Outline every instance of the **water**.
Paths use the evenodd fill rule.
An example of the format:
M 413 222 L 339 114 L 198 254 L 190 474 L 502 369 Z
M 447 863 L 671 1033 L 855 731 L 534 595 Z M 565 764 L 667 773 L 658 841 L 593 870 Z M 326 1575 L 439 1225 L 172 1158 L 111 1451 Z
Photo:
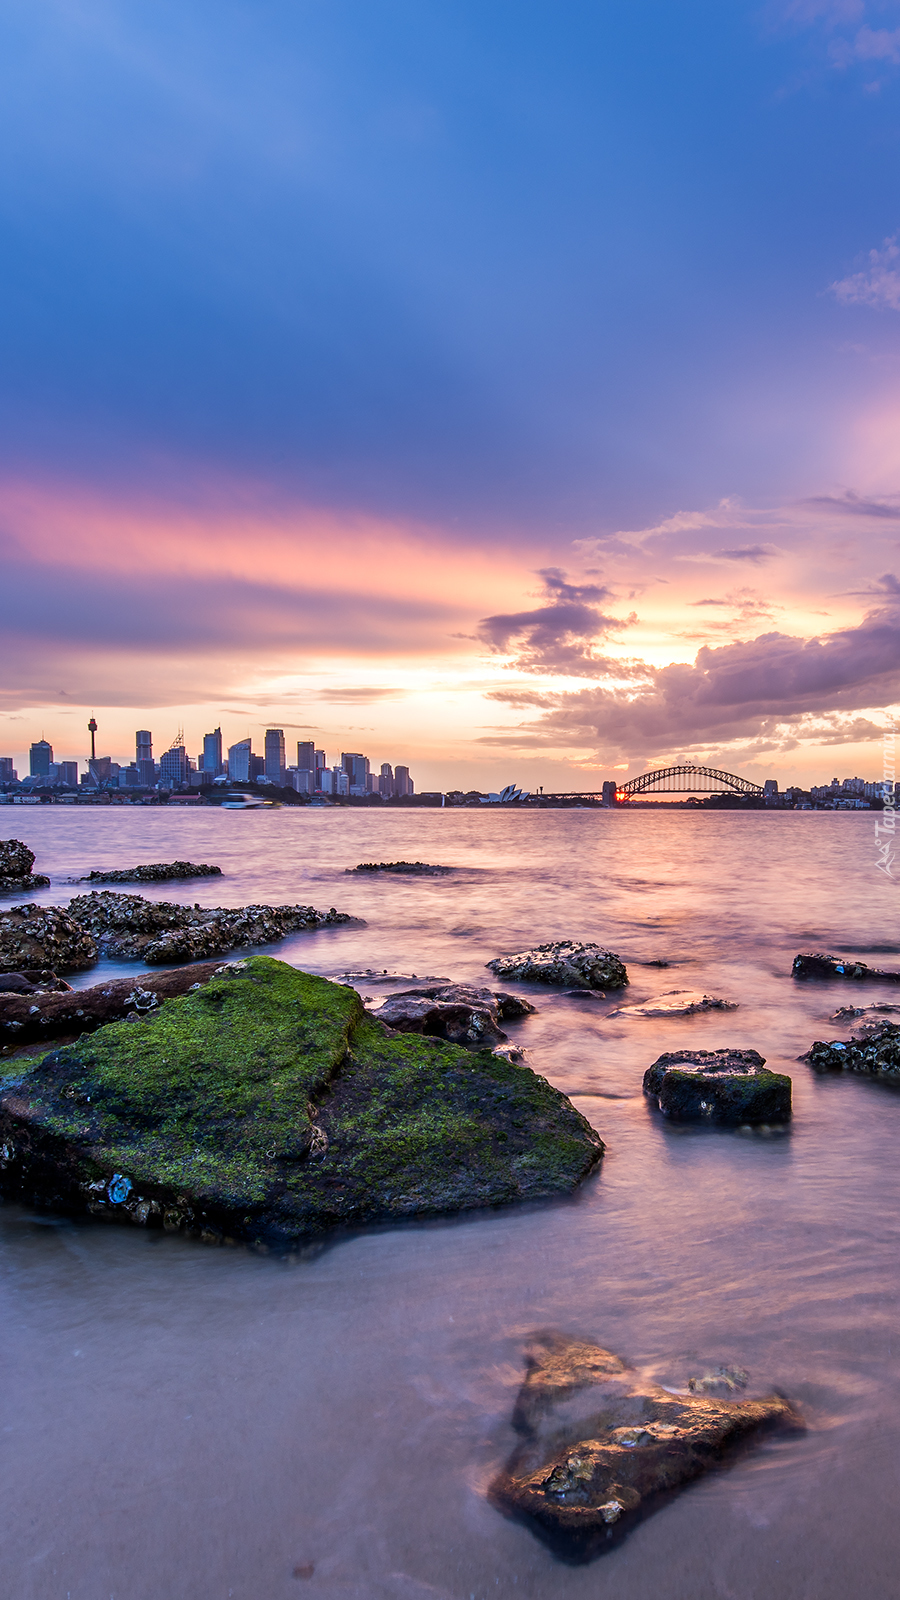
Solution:
M 606 1018 L 613 1005 L 537 991 L 540 1013 L 511 1029 L 533 1066 L 575 1098 L 609 1147 L 600 1171 L 571 1201 L 356 1234 L 299 1264 L 1 1209 L 3 1594 L 22 1600 L 461 1600 L 520 1597 L 604 1600 L 836 1600 L 895 1597 L 900 1426 L 898 1295 L 900 1268 L 900 1094 L 861 1079 L 817 1079 L 796 1058 L 814 1038 L 840 1036 L 829 1015 L 861 991 L 792 983 L 789 962 L 798 949 L 854 950 L 879 965 L 900 965 L 897 887 L 875 869 L 874 819 L 864 814 L 519 813 L 307 811 L 234 813 L 16 808 L 1 815 L 55 881 L 38 899 L 62 904 L 78 889 L 62 881 L 92 868 L 179 857 L 221 863 L 226 877 L 150 891 L 206 904 L 297 900 L 359 913 L 369 926 L 285 940 L 278 953 L 325 975 L 368 968 L 485 981 L 484 962 L 499 951 L 565 935 L 608 942 L 630 965 L 632 1002 L 680 986 L 739 1000 L 740 1011 L 670 1020 Z M 528 1331 L 549 1325 L 587 1336 L 638 1362 L 736 1362 L 801 1403 L 809 1432 L 768 1442 L 733 1467 L 690 1488 L 593 1566 L 569 1569 L 485 1502 L 484 1486 L 512 1444 L 508 1420 Z M 794 1079 L 792 1131 L 770 1135 L 666 1126 L 640 1095 L 641 1073 L 663 1048 L 753 1046 Z M 459 866 L 453 878 L 418 880 L 345 877 L 356 861 L 403 857 Z M 900 997 L 874 984 L 865 1002 Z

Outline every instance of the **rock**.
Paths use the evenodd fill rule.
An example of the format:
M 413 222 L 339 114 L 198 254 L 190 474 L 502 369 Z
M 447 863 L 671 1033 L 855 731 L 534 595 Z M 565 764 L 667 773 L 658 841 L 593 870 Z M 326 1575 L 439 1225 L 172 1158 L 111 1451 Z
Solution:
M 35 858 L 34 853 L 21 841 L 12 839 L 0 842 L 0 892 L 21 892 L 49 886 L 51 879 L 40 874 L 33 874 L 32 869 Z
M 609 1016 L 666 1017 L 683 1015 L 688 1016 L 713 1010 L 728 1011 L 738 1008 L 738 1003 L 729 1001 L 697 991 L 674 990 L 666 992 L 656 999 L 639 1004 L 617 1008 L 608 1013 Z
M 623 987 L 629 982 L 626 969 L 617 955 L 595 944 L 583 944 L 570 941 L 542 944 L 531 950 L 516 954 L 502 955 L 485 964 L 499 976 L 517 981 L 536 982 L 583 990 L 600 990 Z
M 347 872 L 364 873 L 387 872 L 408 875 L 442 875 L 451 873 L 454 869 L 443 865 L 434 865 L 422 862 L 396 861 L 398 862 L 361 863 L 351 870 L 346 868 Z
M 830 955 L 818 954 L 798 954 L 793 960 L 792 975 L 795 979 L 826 978 L 839 978 L 855 980 L 875 980 L 900 983 L 900 972 L 872 968 L 864 963 Z
M 874 1029 L 862 1031 L 861 1036 L 844 1041 L 815 1041 L 802 1059 L 817 1073 L 846 1071 L 864 1074 L 889 1083 L 900 1083 L 900 1025 L 888 1022 L 883 1022 Z
M 72 987 L 54 972 L 47 969 L 26 969 L 25 971 L 0 974 L 0 996 L 11 994 L 36 994 L 72 992 Z
M 573 1563 L 587 1561 L 613 1547 L 642 1519 L 670 1499 L 673 1492 L 722 1462 L 739 1442 L 771 1426 L 803 1426 L 789 1402 L 779 1395 L 736 1401 L 701 1392 L 673 1393 L 626 1366 L 620 1358 L 598 1346 L 551 1333 L 535 1335 L 512 1421 L 523 1440 L 489 1488 L 490 1499 L 503 1511 L 525 1522 L 557 1555 Z
M 93 1031 L 107 1023 L 146 1013 L 166 999 L 188 992 L 197 984 L 207 982 L 222 967 L 219 961 L 181 966 L 171 971 L 162 970 L 105 982 L 91 987 L 74 990 L 60 980 L 56 980 L 58 993 L 49 987 L 41 989 L 29 984 L 10 992 L 5 988 L 9 980 L 0 977 L 0 1047 L 17 1050 L 35 1041 L 74 1036 Z
M 0 1083 L 0 1191 L 27 1204 L 190 1233 L 209 1240 L 229 1239 L 282 1247 L 338 1225 L 411 1217 L 568 1193 L 590 1172 L 604 1152 L 601 1139 L 565 1096 L 526 1068 L 438 1041 L 391 1035 L 365 1013 L 356 992 L 258 955 L 217 970 L 206 984 L 156 1006 L 140 1020 L 111 1023 L 71 1045 L 13 1063 Z
M 358 919 L 331 909 L 326 914 L 308 906 L 280 906 L 252 905 L 237 909 L 192 907 L 170 902 L 148 900 L 137 894 L 122 894 L 111 891 L 94 891 L 72 899 L 67 912 L 78 924 L 91 933 L 103 954 L 114 959 L 141 959 L 152 965 L 207 959 L 243 947 L 273 943 L 294 932 L 341 924 L 358 924 Z
M 677 1051 L 662 1054 L 643 1076 L 643 1092 L 656 1100 L 662 1113 L 674 1120 L 705 1120 L 729 1124 L 777 1123 L 789 1120 L 791 1113 L 791 1078 L 765 1069 L 765 1059 L 754 1050 Z
M 222 869 L 218 866 L 206 864 L 196 864 L 185 861 L 177 861 L 170 863 L 160 863 L 141 865 L 131 868 L 106 871 L 92 871 L 81 881 L 108 883 L 149 882 L 158 882 L 199 877 L 208 877 L 221 875 Z
M 500 1021 L 535 1013 L 536 1007 L 516 997 L 482 988 L 451 984 L 424 986 L 388 995 L 374 1015 L 393 1030 L 439 1037 L 470 1048 L 490 1046 L 506 1042 L 507 1036 L 500 1027 Z
M 97 944 L 92 935 L 67 913 L 55 907 L 41 907 L 29 904 L 0 912 L 0 972 L 21 972 L 25 969 L 48 969 L 65 972 L 87 968 L 96 961 L 98 954 Z

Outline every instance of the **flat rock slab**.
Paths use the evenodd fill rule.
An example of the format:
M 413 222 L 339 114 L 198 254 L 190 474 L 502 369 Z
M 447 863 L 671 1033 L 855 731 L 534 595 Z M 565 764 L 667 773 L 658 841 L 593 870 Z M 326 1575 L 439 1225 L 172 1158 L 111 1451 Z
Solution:
M 501 1020 L 517 1019 L 535 1013 L 536 1007 L 518 997 L 472 986 L 447 984 L 443 985 L 427 985 L 388 995 L 374 1015 L 392 1029 L 447 1039 L 468 1048 L 479 1048 L 506 1042 L 508 1037 L 500 1026 Z
M 616 954 L 596 944 L 561 941 L 539 945 L 533 949 L 515 954 L 501 955 L 485 964 L 498 976 L 517 981 L 537 982 L 572 989 L 601 991 L 624 987 L 628 982 L 627 969 Z
M 218 969 L 207 983 L 148 1011 L 143 1018 L 111 1023 L 75 1043 L 13 1063 L 0 1082 L 0 1192 L 31 1205 L 144 1226 L 181 1230 L 215 1243 L 234 1239 L 281 1249 L 339 1225 L 413 1217 L 570 1193 L 603 1156 L 602 1140 L 566 1097 L 533 1072 L 485 1051 L 477 1054 L 437 1040 L 391 1035 L 365 1012 L 356 992 L 260 955 Z
M 816 1041 L 803 1058 L 816 1073 L 849 1072 L 863 1074 L 888 1083 L 900 1084 L 900 1025 L 883 1021 L 877 1028 L 861 1030 L 860 1036 L 843 1041 Z
M 873 980 L 888 982 L 900 982 L 900 971 L 885 970 L 870 967 L 865 963 L 843 957 L 823 954 L 797 954 L 792 965 L 792 976 L 797 979 L 822 979 L 837 978 L 856 981 Z
M 638 1004 L 617 1008 L 607 1014 L 611 1016 L 662 1017 L 689 1016 L 710 1011 L 730 1011 L 738 1008 L 738 1003 L 729 1001 L 697 991 L 675 990 L 667 992 L 653 1000 Z
M 4 1051 L 19 1050 L 36 1041 L 68 1037 L 94 1031 L 110 1022 L 124 1020 L 133 1014 L 144 1015 L 167 999 L 190 991 L 195 985 L 206 983 L 221 966 L 221 961 L 185 965 L 169 971 L 162 970 L 108 981 L 95 986 L 75 990 L 60 980 L 56 980 L 56 992 L 50 987 L 39 988 L 27 983 L 18 993 L 4 990 L 4 980 L 0 977 L 0 1046 Z
M 216 865 L 191 863 L 186 861 L 177 861 L 170 863 L 156 863 L 106 871 L 93 871 L 80 881 L 99 883 L 157 882 L 222 875 L 222 869 Z
M 420 875 L 424 876 L 445 875 L 455 871 L 451 867 L 420 862 L 396 861 L 398 862 L 361 863 L 354 868 L 345 870 L 349 873 L 390 873 L 402 875 Z
M 739 1401 L 720 1397 L 722 1385 L 732 1394 L 747 1377 L 737 1368 L 720 1368 L 698 1380 L 685 1392 L 674 1393 L 627 1366 L 618 1356 L 596 1345 L 552 1333 L 536 1334 L 528 1354 L 527 1372 L 514 1407 L 513 1424 L 522 1441 L 489 1489 L 490 1498 L 502 1511 L 524 1521 L 560 1557 L 572 1563 L 585 1562 L 614 1547 L 640 1521 L 688 1483 L 726 1461 L 740 1443 L 776 1426 L 803 1426 L 789 1402 L 777 1394 Z
M 681 1051 L 664 1053 L 646 1072 L 643 1081 L 644 1094 L 655 1100 L 663 1115 L 678 1121 L 706 1121 L 736 1125 L 780 1123 L 789 1120 L 791 1113 L 791 1078 L 766 1070 L 765 1058 L 753 1051 L 719 1049 L 712 1051 Z

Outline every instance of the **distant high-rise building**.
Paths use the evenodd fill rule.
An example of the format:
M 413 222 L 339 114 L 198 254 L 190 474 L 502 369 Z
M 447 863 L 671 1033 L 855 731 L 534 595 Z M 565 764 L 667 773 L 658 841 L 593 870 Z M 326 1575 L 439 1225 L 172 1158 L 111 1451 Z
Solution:
M 88 779 L 96 787 L 109 783 L 112 775 L 112 758 L 108 757 L 92 757 L 88 764 Z
M 211 732 L 204 735 L 203 744 L 202 765 L 201 769 L 208 777 L 214 777 L 221 774 L 223 765 L 222 758 L 222 738 L 221 727 L 217 728 Z
M 278 784 L 284 784 L 286 764 L 284 733 L 282 729 L 271 728 L 266 730 L 265 737 L 265 756 L 264 760 L 265 774 L 269 781 Z
M 332 770 L 332 792 L 336 795 L 348 796 L 350 792 L 350 778 L 343 766 L 336 765 Z
M 409 768 L 403 765 L 395 766 L 394 776 L 395 794 L 399 797 L 411 796 L 414 792 L 414 786 L 409 774 Z
M 78 784 L 78 761 L 63 761 L 57 764 L 57 783 L 68 787 L 77 788 Z
M 349 792 L 351 796 L 364 796 L 368 791 L 367 781 L 370 767 L 369 759 L 360 753 L 350 752 L 343 752 L 341 758 L 341 767 L 348 777 L 349 783 Z
M 298 741 L 297 748 L 297 770 L 315 772 L 317 764 L 314 741 Z
M 251 740 L 249 737 L 228 748 L 228 777 L 233 782 L 248 782 L 251 777 Z
M 310 770 L 297 767 L 290 771 L 290 780 L 295 791 L 299 793 L 312 794 L 315 783 L 315 774 Z
M 265 758 L 261 755 L 251 754 L 250 761 L 250 775 L 251 779 L 255 779 L 265 775 Z
M 42 739 L 30 745 L 30 773 L 31 777 L 40 776 L 49 776 L 50 768 L 53 758 L 52 746 L 46 740 Z
M 14 758 L 10 757 L 0 757 L 0 783 L 10 783 L 18 781 L 17 771 L 14 767 Z
M 139 786 L 152 787 L 156 780 L 156 773 L 152 750 L 152 733 L 147 730 L 138 730 L 135 735 L 136 745 L 136 755 L 135 764 L 138 776 Z
M 318 767 L 316 771 L 315 780 L 316 792 L 324 794 L 332 794 L 334 791 L 334 773 L 328 767 Z
M 160 783 L 171 786 L 181 785 L 187 783 L 189 770 L 187 753 L 182 740 L 176 740 L 173 744 L 160 758 L 159 771 Z
M 392 766 L 388 763 L 383 763 L 378 781 L 378 791 L 383 798 L 391 798 L 394 793 L 394 780 Z

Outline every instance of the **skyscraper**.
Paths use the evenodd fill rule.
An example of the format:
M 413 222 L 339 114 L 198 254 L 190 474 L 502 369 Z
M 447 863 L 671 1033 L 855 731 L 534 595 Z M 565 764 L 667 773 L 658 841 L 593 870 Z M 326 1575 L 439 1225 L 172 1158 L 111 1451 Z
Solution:
M 221 728 L 218 727 L 210 733 L 204 734 L 203 745 L 202 770 L 208 777 L 214 777 L 220 775 L 222 771 L 222 737 Z
M 154 785 L 156 775 L 152 752 L 152 733 L 147 730 L 138 730 L 136 734 L 136 758 L 135 763 L 139 785 L 147 787 Z
M 285 778 L 286 763 L 284 733 L 282 729 L 271 728 L 266 730 L 265 737 L 265 775 L 269 781 L 279 784 L 284 784 Z
M 398 797 L 411 796 L 414 792 L 414 786 L 409 774 L 409 769 L 404 765 L 397 765 L 395 769 L 394 779 L 395 787 L 395 793 Z
M 378 791 L 383 798 L 391 798 L 394 793 L 394 780 L 392 768 L 389 763 L 383 763 L 381 767 L 381 771 L 378 782 Z
M 228 778 L 234 782 L 248 782 L 251 776 L 251 740 L 249 737 L 228 748 Z
M 160 782 L 171 786 L 182 785 L 188 781 L 188 762 L 187 753 L 182 740 L 176 740 L 170 748 L 162 756 L 160 760 Z
M 0 757 L 0 783 L 11 783 L 17 781 L 17 773 L 14 767 L 14 757 Z
M 314 741 L 298 741 L 297 748 L 297 770 L 315 772 L 317 764 Z
M 354 796 L 364 796 L 368 791 L 367 780 L 369 776 L 369 759 L 360 753 L 346 752 L 341 755 L 341 767 L 348 777 L 349 783 L 349 795 Z
M 52 746 L 46 740 L 42 739 L 30 745 L 30 773 L 32 777 L 39 776 L 49 776 L 50 766 L 53 761 L 53 753 Z

